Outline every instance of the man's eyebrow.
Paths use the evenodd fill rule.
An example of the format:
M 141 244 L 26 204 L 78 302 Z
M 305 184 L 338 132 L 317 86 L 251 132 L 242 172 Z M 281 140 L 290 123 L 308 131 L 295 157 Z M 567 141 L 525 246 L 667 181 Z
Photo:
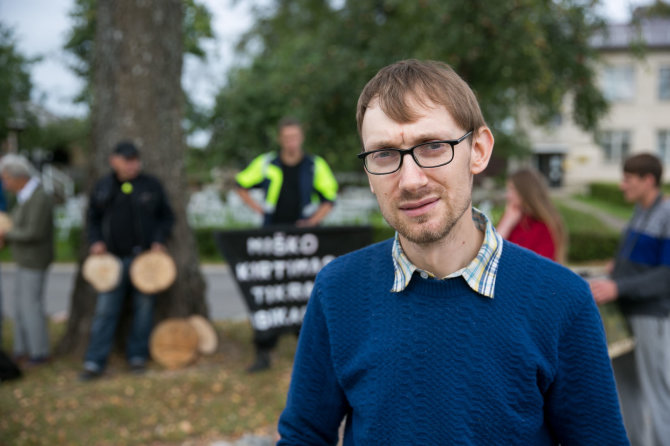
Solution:
M 388 140 L 380 140 L 378 141 L 373 141 L 373 142 L 369 144 L 365 144 L 364 147 L 365 151 L 369 151 L 386 148 L 396 148 L 396 145 L 392 143 Z
M 410 147 L 425 142 L 439 140 L 448 140 L 451 138 L 446 138 L 442 136 L 438 136 L 437 132 L 427 132 L 418 135 L 412 138 L 412 142 L 407 146 Z M 373 143 L 365 145 L 365 151 L 369 151 L 374 150 L 385 148 L 400 148 L 399 146 L 393 143 L 388 140 L 384 140 L 374 141 L 373 139 Z

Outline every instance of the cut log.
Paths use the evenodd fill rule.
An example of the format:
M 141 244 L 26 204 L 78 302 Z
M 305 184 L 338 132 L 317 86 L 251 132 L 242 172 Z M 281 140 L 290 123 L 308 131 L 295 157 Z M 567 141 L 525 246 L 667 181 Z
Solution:
M 198 334 L 191 324 L 186 319 L 180 318 L 171 318 L 165 320 L 156 326 L 151 334 L 150 343 L 150 352 L 153 359 L 158 363 L 168 369 L 176 369 L 181 368 L 191 363 L 196 359 L 198 352 Z
M 133 284 L 137 289 L 146 294 L 155 294 L 164 291 L 175 282 L 177 270 L 174 260 L 169 255 L 160 251 L 146 251 L 135 258 L 130 267 L 130 277 Z
M 218 344 L 218 337 L 216 331 L 211 323 L 205 318 L 199 315 L 193 315 L 188 318 L 188 321 L 196 331 L 198 335 L 198 352 L 205 355 L 211 355 L 217 350 Z
M 82 274 L 85 280 L 98 292 L 106 292 L 115 288 L 119 283 L 122 268 L 122 264 L 119 258 L 111 254 L 92 255 L 87 257 L 82 266 Z

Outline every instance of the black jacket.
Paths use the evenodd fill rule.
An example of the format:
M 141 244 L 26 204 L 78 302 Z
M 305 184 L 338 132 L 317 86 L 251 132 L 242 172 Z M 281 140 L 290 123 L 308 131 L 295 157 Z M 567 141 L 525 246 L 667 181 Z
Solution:
M 105 243 L 109 252 L 121 257 L 135 255 L 150 248 L 151 244 L 155 242 L 164 244 L 169 236 L 174 224 L 174 215 L 166 197 L 163 187 L 155 177 L 143 173 L 129 182 L 120 182 L 112 172 L 97 182 L 90 196 L 87 214 L 87 234 L 90 245 L 101 240 Z

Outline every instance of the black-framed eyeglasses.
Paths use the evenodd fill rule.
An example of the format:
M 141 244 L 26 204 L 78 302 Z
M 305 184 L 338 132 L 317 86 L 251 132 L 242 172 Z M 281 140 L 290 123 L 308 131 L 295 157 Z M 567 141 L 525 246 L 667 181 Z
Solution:
M 441 140 L 422 143 L 406 149 L 386 148 L 363 152 L 358 154 L 357 157 L 364 160 L 365 169 L 371 174 L 376 175 L 382 175 L 394 173 L 400 169 L 405 155 L 410 154 L 418 166 L 425 168 L 431 168 L 443 166 L 450 163 L 454 157 L 454 147 L 472 134 L 472 130 L 456 140 Z

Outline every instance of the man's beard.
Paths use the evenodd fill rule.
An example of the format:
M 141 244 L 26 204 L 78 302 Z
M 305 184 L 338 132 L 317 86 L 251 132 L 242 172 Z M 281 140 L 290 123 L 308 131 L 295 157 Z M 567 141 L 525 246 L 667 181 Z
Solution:
M 400 218 L 394 221 L 382 211 L 382 215 L 387 222 L 392 227 L 403 237 L 409 241 L 418 245 L 425 245 L 433 243 L 448 237 L 454 227 L 465 213 L 471 206 L 471 200 L 467 200 L 461 209 L 455 209 L 454 215 L 448 216 L 442 227 L 434 228 L 423 228 L 420 226 L 429 220 L 429 216 L 421 216 L 409 222 Z

